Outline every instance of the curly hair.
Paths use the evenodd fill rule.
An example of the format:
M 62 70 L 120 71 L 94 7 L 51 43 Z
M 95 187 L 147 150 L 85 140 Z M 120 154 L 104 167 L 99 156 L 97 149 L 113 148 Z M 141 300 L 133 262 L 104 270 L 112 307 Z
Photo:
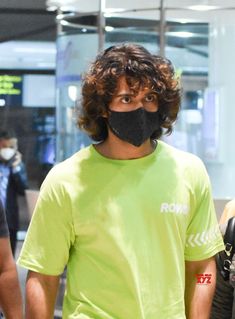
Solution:
M 172 132 L 172 126 L 176 119 L 180 106 L 181 92 L 178 79 L 175 76 L 174 69 L 170 61 L 160 56 L 153 55 L 140 45 L 132 44 L 127 44 L 129 43 L 111 47 L 105 50 L 97 56 L 96 60 L 91 65 L 83 80 L 81 106 L 82 106 L 77 123 L 80 129 L 86 131 L 91 138 L 96 141 L 102 141 L 106 139 L 108 134 L 107 121 L 103 115 L 107 114 L 110 103 L 117 90 L 118 82 L 121 76 L 125 76 L 127 84 L 136 95 L 139 89 L 144 86 L 156 91 L 158 97 L 159 129 L 152 134 L 151 139 L 159 138 L 163 133 L 163 128 L 166 128 L 164 133 L 169 134 Z

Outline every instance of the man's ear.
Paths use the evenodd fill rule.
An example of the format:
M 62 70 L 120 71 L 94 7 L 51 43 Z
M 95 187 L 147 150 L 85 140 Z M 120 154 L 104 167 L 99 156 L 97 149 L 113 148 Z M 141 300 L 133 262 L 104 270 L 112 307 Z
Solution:
M 107 112 L 106 110 L 102 112 L 102 117 L 104 118 L 108 118 L 109 115 L 108 110 Z

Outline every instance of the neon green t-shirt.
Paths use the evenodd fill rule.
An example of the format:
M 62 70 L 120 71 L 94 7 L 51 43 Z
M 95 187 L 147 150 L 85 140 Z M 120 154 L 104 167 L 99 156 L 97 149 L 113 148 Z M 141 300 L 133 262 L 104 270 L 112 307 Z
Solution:
M 67 264 L 67 288 L 63 305 L 63 318 L 70 319 L 185 319 L 184 298 L 185 276 L 185 260 L 191 261 L 207 259 L 224 248 L 218 228 L 207 174 L 203 164 L 196 156 L 177 150 L 163 142 L 159 142 L 156 150 L 146 157 L 130 160 L 111 160 L 100 155 L 92 145 L 82 150 L 53 168 L 42 185 L 39 198 L 18 263 L 24 267 L 43 274 L 60 275 Z

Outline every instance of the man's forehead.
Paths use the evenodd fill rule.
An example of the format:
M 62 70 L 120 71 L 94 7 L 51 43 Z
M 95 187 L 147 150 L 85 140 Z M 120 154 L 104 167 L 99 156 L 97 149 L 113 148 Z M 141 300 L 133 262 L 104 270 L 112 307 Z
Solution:
M 153 89 L 152 86 L 153 88 L 152 84 L 147 81 L 145 82 L 147 83 L 140 84 L 140 83 L 139 79 L 133 78 L 128 78 L 124 76 L 122 76 L 118 79 L 117 86 L 117 91 L 125 90 L 128 91 L 149 91 Z
M 9 139 L 0 139 L 0 146 L 1 148 L 6 147 L 16 147 L 17 145 L 17 139 L 15 138 L 11 138 Z

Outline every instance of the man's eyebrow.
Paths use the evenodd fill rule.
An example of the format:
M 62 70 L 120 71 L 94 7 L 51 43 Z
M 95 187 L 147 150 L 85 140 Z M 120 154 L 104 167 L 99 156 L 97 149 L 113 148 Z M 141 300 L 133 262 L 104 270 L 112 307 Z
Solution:
M 145 93 L 147 94 L 157 94 L 157 91 L 155 90 L 149 90 L 149 91 Z
M 129 96 L 134 96 L 134 94 L 129 92 L 122 92 L 124 93 L 117 94 L 116 97 Z

